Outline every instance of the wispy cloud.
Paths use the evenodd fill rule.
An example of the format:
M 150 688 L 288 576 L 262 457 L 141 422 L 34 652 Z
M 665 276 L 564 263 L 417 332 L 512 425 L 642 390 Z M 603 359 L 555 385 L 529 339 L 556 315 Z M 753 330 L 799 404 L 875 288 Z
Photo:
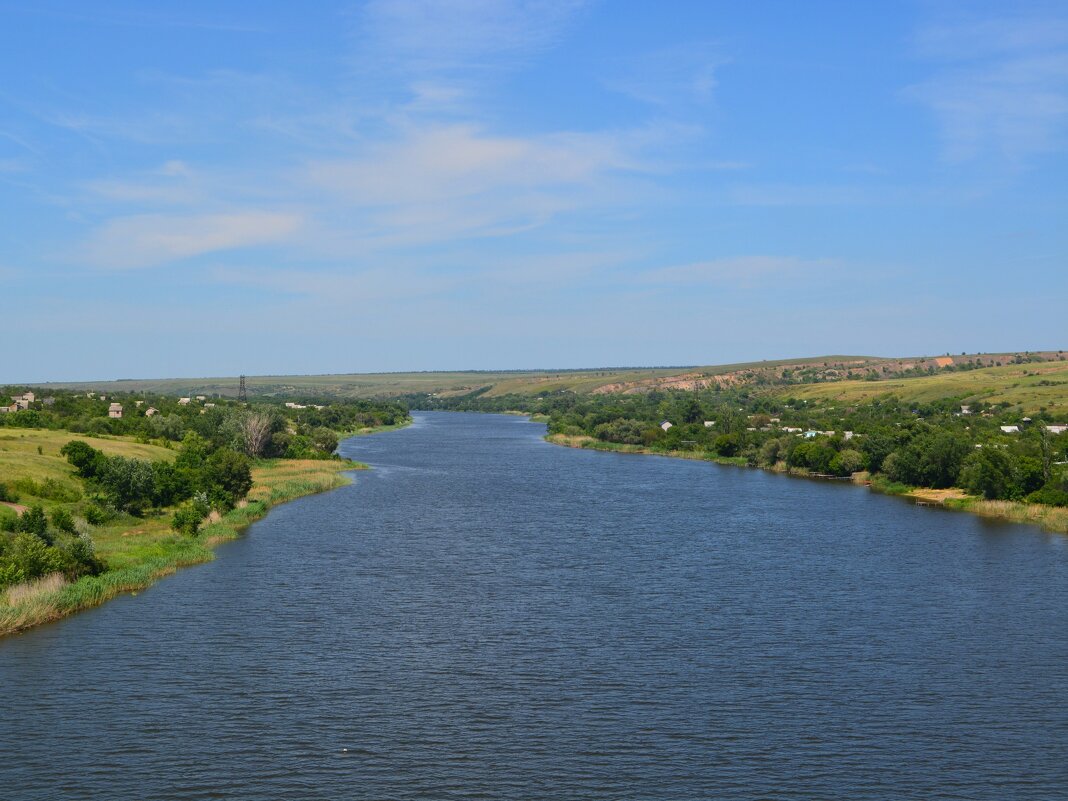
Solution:
M 357 30 L 357 45 L 362 55 L 411 75 L 421 75 L 487 68 L 498 70 L 509 61 L 521 61 L 552 45 L 565 33 L 576 16 L 589 3 L 581 0 L 374 0 L 364 7 Z
M 610 87 L 642 101 L 663 107 L 675 108 L 696 103 L 703 104 L 711 100 L 718 83 L 717 71 L 730 61 L 715 42 L 689 43 L 642 54 L 618 70 L 619 74 L 607 82 Z
M 952 161 L 964 161 L 984 154 L 999 155 L 1018 165 L 1035 155 L 1068 147 L 1068 16 L 1054 17 L 1024 16 L 977 20 L 973 19 L 926 27 L 917 34 L 915 43 L 918 54 L 936 65 L 933 76 L 906 89 L 906 96 L 928 106 L 938 119 L 946 157 Z
M 127 269 L 150 266 L 219 251 L 280 242 L 291 236 L 302 225 L 302 216 L 292 213 L 253 211 L 239 211 L 225 213 L 192 215 L 171 215 L 157 214 L 122 217 L 111 220 L 98 230 L 82 251 L 86 259 L 95 266 L 111 269 Z

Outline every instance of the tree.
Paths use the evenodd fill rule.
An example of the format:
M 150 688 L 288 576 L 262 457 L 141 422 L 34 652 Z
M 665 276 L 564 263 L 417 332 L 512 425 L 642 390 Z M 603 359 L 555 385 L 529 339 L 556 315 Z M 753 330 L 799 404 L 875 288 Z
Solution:
M 857 450 L 853 449 L 842 449 L 831 461 L 830 467 L 832 472 L 838 475 L 847 476 L 865 469 L 866 460 L 864 454 Z
M 974 452 L 967 459 L 960 475 L 960 485 L 965 489 L 975 494 L 979 494 L 988 499 L 1003 499 L 1011 497 L 1019 491 L 1015 481 L 1013 460 L 1006 451 L 996 448 L 984 448 Z
M 252 487 L 251 471 L 248 460 L 245 456 L 227 448 L 217 450 L 208 458 L 201 476 L 202 488 L 214 502 L 229 508 L 233 507 L 237 501 L 245 496 Z
M 22 514 L 17 523 L 17 531 L 34 535 L 47 543 L 49 542 L 48 531 L 48 522 L 43 507 L 39 505 L 34 505 Z
M 95 478 L 102 474 L 106 468 L 108 459 L 101 451 L 93 448 L 83 441 L 73 439 L 61 448 L 60 453 L 67 457 L 68 462 L 73 466 L 82 478 Z
M 251 457 L 257 457 L 263 454 L 271 435 L 273 419 L 271 415 L 264 413 L 249 413 L 240 421 L 240 428 L 245 453 Z
M 139 516 L 154 503 L 156 493 L 155 474 L 152 464 L 147 460 L 118 457 L 108 459 L 107 468 L 100 480 L 101 485 L 116 508 Z

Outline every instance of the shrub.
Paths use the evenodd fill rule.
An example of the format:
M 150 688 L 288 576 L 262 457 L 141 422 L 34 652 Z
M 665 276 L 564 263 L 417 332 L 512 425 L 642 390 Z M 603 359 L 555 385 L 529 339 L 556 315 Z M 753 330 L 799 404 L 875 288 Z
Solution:
M 1053 484 L 1049 484 L 1025 496 L 1025 500 L 1030 503 L 1035 503 L 1056 506 L 1068 506 L 1068 491 L 1061 487 Z
M 13 503 L 17 503 L 19 499 L 19 495 L 11 488 L 9 488 L 7 484 L 0 482 L 0 501 Z
M 48 522 L 43 508 L 39 505 L 35 505 L 22 514 L 17 523 L 17 531 L 34 535 L 40 538 L 44 539 L 47 535 Z
M 741 447 L 741 437 L 737 434 L 724 434 L 716 437 L 713 444 L 713 450 L 719 455 L 725 457 L 732 457 L 737 455 Z
M 76 529 L 74 520 L 70 512 L 62 508 L 57 508 L 51 513 L 50 520 L 52 527 L 60 531 L 70 534 L 74 534 Z
M 109 511 L 96 504 L 89 504 L 84 511 L 85 521 L 92 525 L 103 525 L 111 519 L 112 515 Z

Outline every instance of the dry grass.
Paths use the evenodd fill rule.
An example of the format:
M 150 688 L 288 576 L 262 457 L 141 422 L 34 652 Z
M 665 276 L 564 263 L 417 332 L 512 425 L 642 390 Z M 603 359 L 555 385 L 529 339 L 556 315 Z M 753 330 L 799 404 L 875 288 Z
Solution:
M 10 606 L 18 606 L 31 603 L 41 596 L 45 594 L 57 591 L 68 583 L 62 573 L 56 572 L 31 581 L 9 587 L 4 596 L 4 603 Z
M 849 403 L 859 403 L 881 396 L 892 394 L 903 400 L 923 403 L 951 397 L 959 397 L 965 402 L 981 400 L 990 403 L 1008 402 L 1019 411 L 1032 412 L 1044 407 L 1053 412 L 1068 411 L 1068 362 L 1057 361 L 1003 366 L 909 378 L 874 381 L 852 380 L 775 389 L 777 393 L 803 399 L 834 400 Z
M 948 507 L 971 512 L 982 516 L 1038 526 L 1049 531 L 1060 533 L 1068 533 L 1068 508 L 1024 503 L 1015 501 L 987 500 L 971 497 L 958 499 L 949 499 L 944 503 Z

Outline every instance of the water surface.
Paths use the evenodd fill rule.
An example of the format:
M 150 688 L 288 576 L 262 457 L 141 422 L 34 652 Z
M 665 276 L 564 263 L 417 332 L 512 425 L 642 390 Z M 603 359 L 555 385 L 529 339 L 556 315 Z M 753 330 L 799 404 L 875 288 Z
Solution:
M 1068 799 L 1068 538 L 912 505 L 851 487 L 695 462 L 570 450 L 541 442 L 544 427 L 512 416 L 421 414 L 409 429 L 344 442 L 343 453 L 374 465 L 351 486 L 279 507 L 209 564 L 185 570 L 149 590 L 0 643 L 0 799 L 791 799 Z

